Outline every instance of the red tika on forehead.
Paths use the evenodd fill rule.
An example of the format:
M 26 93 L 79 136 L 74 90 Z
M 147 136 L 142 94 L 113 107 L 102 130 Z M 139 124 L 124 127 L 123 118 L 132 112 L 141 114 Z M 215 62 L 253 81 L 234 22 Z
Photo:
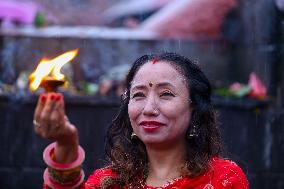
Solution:
M 152 64 L 154 64 L 158 62 L 158 58 L 154 58 L 152 61 Z

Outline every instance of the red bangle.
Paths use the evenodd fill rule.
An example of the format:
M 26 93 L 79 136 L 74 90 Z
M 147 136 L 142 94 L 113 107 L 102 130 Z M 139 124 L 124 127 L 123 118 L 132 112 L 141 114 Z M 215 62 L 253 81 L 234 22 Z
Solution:
M 78 154 L 76 160 L 73 162 L 67 164 L 63 164 L 55 162 L 51 157 L 53 156 L 54 152 L 55 142 L 47 146 L 43 153 L 43 158 L 46 164 L 50 167 L 57 170 L 69 170 L 78 167 L 79 165 L 80 167 L 83 162 L 85 158 L 85 153 L 81 146 L 79 146 L 78 150 Z
M 53 144 L 48 145 L 44 151 L 43 156 L 43 158 L 45 162 L 48 166 L 44 173 L 44 180 L 45 184 L 52 188 L 64 189 L 71 188 L 75 188 L 79 186 L 83 181 L 85 176 L 83 171 L 81 168 L 81 166 L 83 162 L 85 157 L 85 153 L 83 149 L 79 146 L 78 150 L 78 154 L 76 159 L 75 161 L 71 163 L 65 164 L 58 163 L 53 160 L 54 153 L 55 143 L 51 143 Z
M 83 182 L 84 180 L 85 175 L 83 170 L 81 170 L 80 175 L 77 179 L 72 182 L 68 183 L 64 185 L 58 183 L 54 181 L 53 181 L 48 172 L 48 170 L 47 168 L 44 172 L 43 179 L 44 179 L 44 183 L 49 187 L 55 189 L 70 189 L 79 187 Z

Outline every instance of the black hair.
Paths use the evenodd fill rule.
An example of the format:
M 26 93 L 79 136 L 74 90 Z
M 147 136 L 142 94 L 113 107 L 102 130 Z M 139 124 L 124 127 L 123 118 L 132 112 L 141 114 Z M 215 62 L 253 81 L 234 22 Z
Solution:
M 114 184 L 128 186 L 135 186 L 138 178 L 144 177 L 147 170 L 148 161 L 146 149 L 144 143 L 138 139 L 134 140 L 131 140 L 131 135 L 133 131 L 130 122 L 128 112 L 128 105 L 130 98 L 130 90 L 132 81 L 140 68 L 146 63 L 150 61 L 158 62 L 159 61 L 163 61 L 172 65 L 186 78 L 189 92 L 193 107 L 190 124 L 187 133 L 186 163 L 184 167 L 183 174 L 193 177 L 202 174 L 208 167 L 212 158 L 215 156 L 220 156 L 222 151 L 222 147 L 219 130 L 216 123 L 216 116 L 211 101 L 211 86 L 209 81 L 196 63 L 185 57 L 175 53 L 163 53 L 161 54 L 157 54 L 145 55 L 139 58 L 135 61 L 126 78 L 126 91 L 122 96 L 120 109 L 117 115 L 113 121 L 107 133 L 106 142 L 106 154 L 110 162 L 110 168 L 118 174 L 118 177 L 105 179 L 105 182 L 102 182 L 102 187 L 107 188 Z

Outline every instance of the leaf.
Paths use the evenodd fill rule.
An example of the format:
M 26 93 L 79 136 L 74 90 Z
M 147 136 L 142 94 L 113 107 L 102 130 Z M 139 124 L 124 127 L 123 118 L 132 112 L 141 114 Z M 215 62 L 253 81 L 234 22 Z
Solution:
M 39 12 L 38 11 L 34 20 L 34 25 L 37 27 L 42 27 L 46 25 L 47 25 L 47 21 L 43 13 Z
M 233 96 L 240 98 L 245 96 L 249 94 L 251 90 L 251 88 L 249 86 L 245 85 L 243 86 L 238 90 L 233 92 Z

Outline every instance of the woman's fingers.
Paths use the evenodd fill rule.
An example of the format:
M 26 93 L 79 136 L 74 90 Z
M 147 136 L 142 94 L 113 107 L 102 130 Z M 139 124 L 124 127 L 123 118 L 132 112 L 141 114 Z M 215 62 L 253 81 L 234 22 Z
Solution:
M 56 139 L 58 136 L 60 132 L 65 125 L 65 117 L 64 104 L 63 97 L 61 94 L 51 93 L 47 93 L 49 94 L 45 94 L 45 96 L 41 95 L 37 105 L 34 117 L 34 121 L 35 129 L 36 133 L 43 137 L 43 138 L 52 139 Z
M 59 129 L 63 129 L 65 126 L 65 115 L 64 110 L 62 105 L 63 101 L 63 96 L 60 94 L 58 94 L 55 98 L 55 103 L 52 111 L 50 117 L 50 128 L 51 132 L 55 132 L 59 130 Z
M 39 133 L 38 132 L 41 126 L 39 122 L 41 113 L 47 99 L 47 95 L 45 94 L 41 94 L 37 103 L 37 104 L 34 114 L 34 119 L 33 121 L 35 132 Z
M 45 104 L 47 98 L 47 94 L 41 94 L 37 103 L 36 109 L 35 110 L 34 117 L 37 121 L 38 119 L 39 121 L 40 115 Z
M 46 102 L 43 108 L 39 119 L 39 123 L 41 124 L 41 128 L 43 132 L 43 136 L 48 134 L 48 132 L 50 128 L 51 124 L 50 124 L 51 122 L 50 117 L 51 119 L 51 114 L 53 110 L 55 103 L 55 99 L 56 95 L 53 93 L 49 93 L 51 94 L 48 94 Z M 47 135 L 46 137 L 48 137 Z
M 66 148 L 70 149 L 70 147 L 78 146 L 78 132 L 75 126 L 70 123 L 65 113 L 64 104 L 64 100 L 62 94 L 54 93 L 46 93 L 45 95 L 41 95 L 38 102 L 35 112 L 34 117 L 34 125 L 41 125 L 39 126 L 35 126 L 35 130 L 38 135 L 45 139 L 49 139 L 57 142 L 57 146 L 61 146 L 61 149 L 66 149 Z

